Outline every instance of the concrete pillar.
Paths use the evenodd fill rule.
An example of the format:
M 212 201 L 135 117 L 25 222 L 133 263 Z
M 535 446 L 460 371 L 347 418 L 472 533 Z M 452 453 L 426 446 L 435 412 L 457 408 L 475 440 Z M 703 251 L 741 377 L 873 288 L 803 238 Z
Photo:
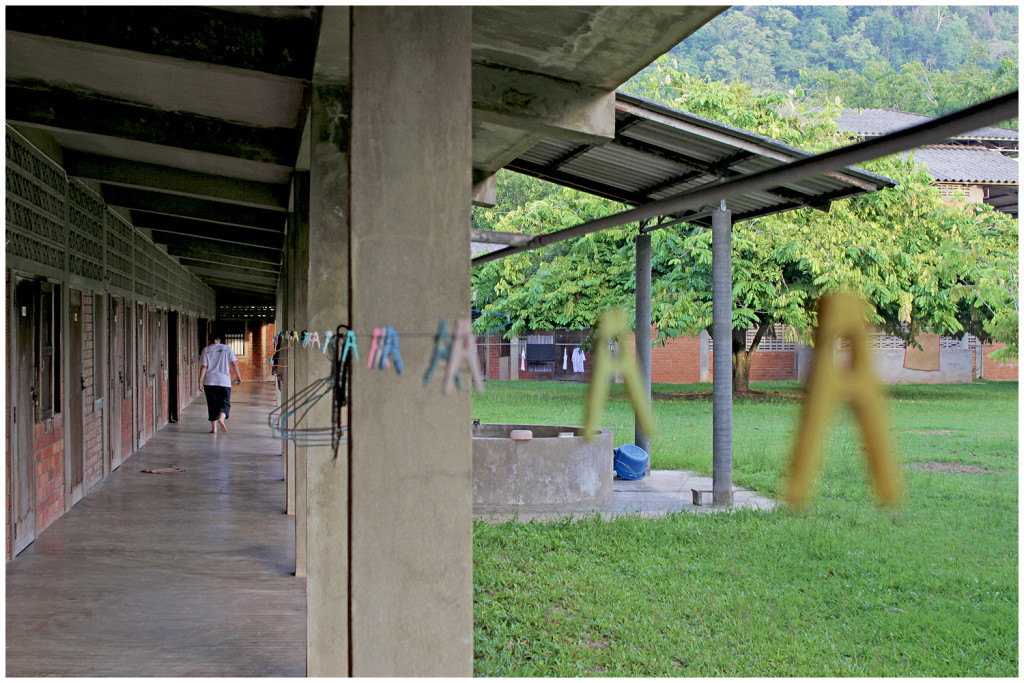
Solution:
M 310 264 L 310 180 L 308 172 L 295 171 L 293 175 L 293 253 L 296 276 L 293 291 L 293 330 L 316 329 L 310 326 L 309 309 L 310 280 L 305 276 Z M 300 441 L 292 442 L 294 482 L 296 576 L 302 577 L 307 575 L 307 496 L 306 473 L 308 448 Z M 293 341 L 290 361 L 294 382 L 292 387 L 293 395 L 303 390 L 313 379 L 310 363 L 315 354 L 301 349 L 300 342 Z M 301 422 L 292 421 L 289 426 L 299 429 L 316 425 L 322 417 L 310 412 Z
M 649 408 L 651 400 L 651 255 L 651 238 L 649 233 L 641 233 L 635 240 L 635 271 L 636 280 L 635 303 L 635 338 L 636 356 L 644 386 L 643 394 L 646 398 Z M 635 445 L 650 454 L 651 450 L 650 436 L 645 434 L 635 417 Z M 647 461 L 646 473 L 650 473 L 650 460 Z
M 712 216 L 713 334 L 714 351 L 713 358 L 713 504 L 717 506 L 732 505 L 732 324 L 731 215 L 723 200 L 718 210 L 714 211 Z
M 711 337 L 706 330 L 702 330 L 698 336 L 699 352 L 699 382 L 709 382 L 711 377 L 708 343 Z
M 350 439 L 335 459 L 328 448 L 308 448 L 307 670 L 310 676 L 472 676 L 472 543 L 470 395 L 465 391 L 442 397 L 438 381 L 422 387 L 439 319 L 470 314 L 469 238 L 471 175 L 471 9 L 462 7 L 380 7 L 328 8 L 350 12 L 348 62 L 338 80 L 314 79 L 311 136 L 311 203 L 309 297 L 310 324 L 326 330 L 348 320 L 359 335 L 364 354 L 371 329 L 391 324 L 399 331 L 404 374 L 355 365 L 351 382 Z

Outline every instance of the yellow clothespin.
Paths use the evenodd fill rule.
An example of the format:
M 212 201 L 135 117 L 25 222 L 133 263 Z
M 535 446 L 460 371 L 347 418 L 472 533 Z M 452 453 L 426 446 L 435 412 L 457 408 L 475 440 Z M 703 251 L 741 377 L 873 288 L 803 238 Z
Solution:
M 597 424 L 602 413 L 609 393 L 611 379 L 617 373 L 622 375 L 629 398 L 641 427 L 647 435 L 654 436 L 654 427 L 649 405 L 643 394 L 644 384 L 632 354 L 627 343 L 630 332 L 621 309 L 610 309 L 602 313 L 595 343 L 595 354 L 585 407 L 584 422 L 584 438 L 589 441 L 597 432 Z M 620 350 L 619 358 L 613 360 L 609 346 L 612 339 L 618 339 Z
M 473 384 L 478 394 L 484 393 L 482 374 L 471 324 L 468 318 L 463 317 L 456 320 L 454 327 L 453 340 L 446 369 L 442 393 L 446 395 L 451 393 L 454 389 L 455 376 L 463 361 L 468 363 Z
M 900 489 L 884 416 L 884 398 L 873 375 L 864 320 L 864 305 L 860 299 L 850 294 L 837 294 L 823 298 L 819 304 L 818 327 L 815 333 L 815 352 L 791 460 L 786 499 L 791 506 L 799 506 L 804 502 L 814 473 L 818 466 L 820 443 L 825 424 L 840 401 L 849 401 L 852 405 L 860 430 L 874 487 L 882 502 L 890 506 L 898 501 Z M 833 354 L 834 341 L 839 338 L 847 338 L 851 344 L 849 366 L 837 366 Z

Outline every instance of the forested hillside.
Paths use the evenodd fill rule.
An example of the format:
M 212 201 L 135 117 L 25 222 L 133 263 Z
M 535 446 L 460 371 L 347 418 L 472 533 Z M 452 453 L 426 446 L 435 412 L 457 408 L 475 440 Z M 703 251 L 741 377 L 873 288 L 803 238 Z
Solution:
M 743 82 L 760 91 L 787 92 L 800 86 L 810 99 L 840 98 L 845 107 L 890 107 L 926 114 L 940 114 L 1012 89 L 1017 83 L 1018 9 L 1014 6 L 931 6 L 739 6 L 722 14 L 670 52 L 681 71 L 716 81 Z

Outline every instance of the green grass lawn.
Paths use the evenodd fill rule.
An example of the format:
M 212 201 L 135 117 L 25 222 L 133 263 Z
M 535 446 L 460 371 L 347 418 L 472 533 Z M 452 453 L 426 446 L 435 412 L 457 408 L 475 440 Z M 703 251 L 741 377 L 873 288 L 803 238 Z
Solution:
M 625 518 L 607 522 L 592 517 L 576 523 L 474 524 L 475 673 L 484 676 L 1017 676 L 1018 672 L 1017 383 L 978 382 L 968 385 L 889 387 L 887 414 L 904 477 L 905 499 L 894 511 L 876 505 L 855 424 L 845 410 L 834 420 L 823 447 L 823 465 L 810 505 L 804 511 L 740 512 L 707 515 L 682 513 L 655 520 Z M 734 409 L 734 481 L 738 485 L 779 497 L 799 408 L 797 383 L 765 383 L 751 389 L 779 394 L 767 400 L 737 399 Z M 585 386 L 552 382 L 489 383 L 486 395 L 474 397 L 473 416 L 487 422 L 581 424 Z M 656 398 L 653 408 L 659 430 L 652 444 L 652 467 L 711 474 L 711 404 L 709 398 Z M 618 386 L 604 414 L 604 426 L 614 430 L 616 444 L 633 441 L 632 413 Z M 654 385 L 654 393 L 710 393 L 710 385 Z

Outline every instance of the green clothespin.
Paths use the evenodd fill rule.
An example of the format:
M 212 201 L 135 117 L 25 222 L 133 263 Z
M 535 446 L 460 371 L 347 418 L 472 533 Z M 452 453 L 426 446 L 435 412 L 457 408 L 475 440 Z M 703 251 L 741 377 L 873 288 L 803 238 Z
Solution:
M 611 378 L 617 373 L 622 374 L 628 395 L 640 426 L 647 435 L 654 436 L 654 427 L 649 405 L 643 394 L 644 384 L 632 354 L 627 351 L 627 341 L 631 331 L 626 322 L 622 309 L 605 310 L 601 315 L 595 347 L 594 361 L 584 412 L 584 438 L 590 441 L 597 432 L 596 424 L 603 412 L 609 394 Z M 609 346 L 612 339 L 618 339 L 621 351 L 618 359 L 612 358 Z

